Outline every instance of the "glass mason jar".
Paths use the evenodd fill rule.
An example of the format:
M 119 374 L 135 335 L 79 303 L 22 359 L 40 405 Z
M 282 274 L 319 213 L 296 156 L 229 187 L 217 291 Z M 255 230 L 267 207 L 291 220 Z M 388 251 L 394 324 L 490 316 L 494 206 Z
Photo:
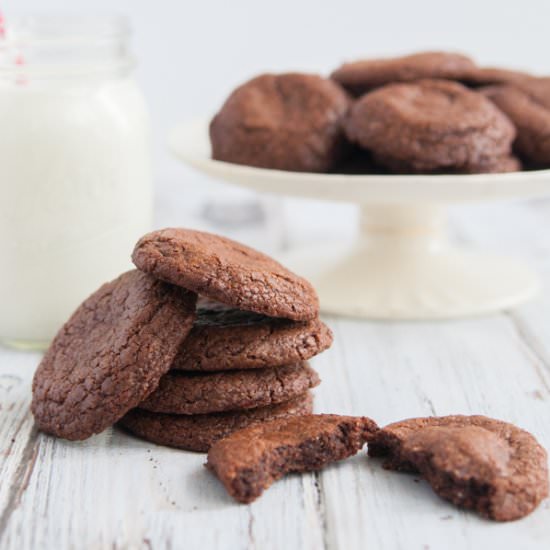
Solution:
M 0 342 L 22 347 L 41 347 L 47 344 L 81 301 L 102 284 L 131 267 L 130 256 L 137 238 L 150 229 L 152 214 L 152 185 L 150 165 L 150 140 L 148 115 L 144 99 L 132 76 L 135 63 L 129 52 L 129 26 L 124 18 L 76 18 L 36 17 L 7 22 L 5 34 L 0 40 Z

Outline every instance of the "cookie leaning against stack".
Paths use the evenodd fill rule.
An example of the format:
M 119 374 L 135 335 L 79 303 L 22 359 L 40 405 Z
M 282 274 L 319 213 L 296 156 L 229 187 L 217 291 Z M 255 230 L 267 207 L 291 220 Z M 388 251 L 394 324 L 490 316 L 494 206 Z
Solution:
M 308 390 L 319 383 L 318 375 L 305 361 L 330 346 L 333 334 L 318 318 L 318 299 L 310 284 L 265 255 L 223 237 L 191 230 L 169 229 L 145 235 L 136 246 L 132 259 L 138 268 L 103 286 L 80 306 L 53 341 L 34 377 L 32 410 L 39 428 L 48 433 L 69 439 L 84 439 L 119 421 L 123 427 L 150 441 L 195 451 L 206 451 L 216 439 L 256 422 L 312 412 L 312 397 Z M 196 310 L 197 293 L 202 294 Z

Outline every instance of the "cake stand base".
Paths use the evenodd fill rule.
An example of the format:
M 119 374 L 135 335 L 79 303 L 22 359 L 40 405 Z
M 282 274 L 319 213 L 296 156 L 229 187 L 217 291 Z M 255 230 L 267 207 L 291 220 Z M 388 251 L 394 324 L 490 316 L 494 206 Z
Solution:
M 295 271 L 309 278 L 319 293 L 322 311 L 326 313 L 373 319 L 410 319 L 425 320 L 469 316 L 494 312 L 517 305 L 535 296 L 541 286 L 538 277 L 526 266 L 516 260 L 491 256 L 454 247 L 447 241 L 445 233 L 445 209 L 439 205 L 400 205 L 362 206 L 360 239 L 351 247 L 341 243 L 321 245 L 294 251 L 281 257 L 281 261 Z

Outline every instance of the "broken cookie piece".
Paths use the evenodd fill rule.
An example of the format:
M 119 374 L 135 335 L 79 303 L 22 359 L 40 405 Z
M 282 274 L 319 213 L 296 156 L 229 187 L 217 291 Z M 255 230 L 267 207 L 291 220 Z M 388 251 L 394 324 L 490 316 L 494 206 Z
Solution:
M 378 429 L 376 423 L 369 418 L 332 415 L 307 415 L 278 419 L 249 427 L 235 432 L 214 444 L 210 449 L 208 455 L 207 467 L 215 473 L 231 496 L 241 503 L 250 503 L 258 497 L 274 482 L 290 472 L 302 472 L 318 470 L 328 464 L 356 454 Z
M 388 469 L 420 473 L 438 495 L 461 507 L 477 511 L 481 516 L 500 521 L 508 521 L 521 518 L 533 511 L 543 498 L 548 497 L 548 472 L 546 452 L 532 435 L 511 424 L 483 416 L 455 416 L 416 418 L 391 424 L 378 431 L 369 443 L 369 455 L 387 457 L 383 467 Z

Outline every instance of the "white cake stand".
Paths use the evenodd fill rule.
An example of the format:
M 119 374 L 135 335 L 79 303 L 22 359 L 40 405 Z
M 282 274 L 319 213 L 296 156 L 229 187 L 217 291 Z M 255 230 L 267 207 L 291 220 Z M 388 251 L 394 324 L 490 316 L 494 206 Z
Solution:
M 451 245 L 445 236 L 446 205 L 459 202 L 535 197 L 550 193 L 550 170 L 497 174 L 463 175 L 351 175 L 300 173 L 256 168 L 211 160 L 207 121 L 203 120 L 177 127 L 170 136 L 170 148 L 176 156 L 187 164 L 216 178 L 253 190 L 291 196 L 359 203 L 361 210 L 359 237 L 352 247 L 322 245 L 293 253 L 281 260 L 297 272 L 311 279 L 319 294 L 322 310 L 329 313 L 373 319 L 429 319 L 459 317 L 491 312 L 519 304 L 533 297 L 540 288 L 539 278 L 529 268 L 516 260 L 471 252 Z

